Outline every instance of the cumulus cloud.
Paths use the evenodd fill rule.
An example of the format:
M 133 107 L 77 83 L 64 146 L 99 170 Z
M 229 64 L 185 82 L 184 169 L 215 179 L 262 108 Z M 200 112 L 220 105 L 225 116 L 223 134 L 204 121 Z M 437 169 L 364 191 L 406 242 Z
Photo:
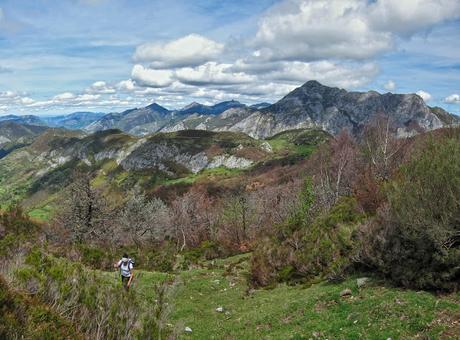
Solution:
M 76 97 L 73 93 L 69 92 L 65 92 L 54 96 L 53 99 L 57 101 L 66 101 L 64 100 L 74 99 Z
M 387 31 L 404 35 L 409 35 L 430 26 L 446 20 L 460 18 L 460 1 L 456 0 L 379 0 L 370 4 L 368 9 L 369 17 L 368 19 L 372 28 L 381 31 Z
M 224 45 L 197 34 L 191 34 L 167 43 L 147 43 L 142 45 L 137 48 L 134 54 L 134 60 L 137 62 L 148 62 L 152 68 L 191 67 L 200 65 L 209 61 L 216 60 L 223 51 Z
M 452 94 L 448 96 L 443 100 L 447 103 L 452 104 L 460 104 L 460 95 L 458 94 Z
M 432 99 L 432 95 L 429 93 L 425 91 L 421 90 L 420 90 L 415 93 L 419 96 L 426 102 L 430 101 Z
M 119 81 L 121 82 L 117 83 L 116 88 L 120 91 L 129 92 L 133 91 L 136 87 L 136 86 L 135 82 L 131 79 L 126 79 L 128 80 Z
M 96 81 L 98 82 L 94 82 L 87 90 L 86 88 L 86 92 L 96 94 L 112 94 L 116 92 L 116 91 L 113 87 L 108 85 L 105 81 Z
M 209 62 L 194 68 L 182 68 L 175 71 L 176 78 L 183 83 L 195 85 L 214 84 L 236 84 L 247 83 L 255 80 L 254 77 L 242 72 L 231 72 L 232 64 L 219 64 L 215 62 Z
M 258 50 L 261 58 L 271 60 L 289 60 L 308 61 L 326 58 L 366 59 L 391 49 L 394 44 L 394 38 L 399 35 L 409 35 L 443 21 L 460 17 L 460 2 L 456 0 L 380 0 L 373 1 L 361 0 L 286 0 L 281 3 L 272 7 L 260 21 L 257 33 L 253 43 Z
M 396 83 L 393 81 L 392 80 L 388 80 L 383 86 L 386 90 L 390 91 L 394 91 L 396 88 Z
M 172 80 L 173 72 L 170 70 L 158 70 L 146 68 L 139 64 L 135 64 L 132 70 L 131 76 L 138 84 L 150 87 L 164 87 L 168 86 L 172 83 L 173 79 Z
M 393 46 L 390 32 L 372 30 L 366 19 L 366 1 L 354 0 L 287 0 L 275 6 L 261 19 L 254 43 L 259 50 L 261 58 L 271 60 L 291 60 L 308 61 L 326 58 L 339 58 L 362 59 L 371 57 L 388 50 Z

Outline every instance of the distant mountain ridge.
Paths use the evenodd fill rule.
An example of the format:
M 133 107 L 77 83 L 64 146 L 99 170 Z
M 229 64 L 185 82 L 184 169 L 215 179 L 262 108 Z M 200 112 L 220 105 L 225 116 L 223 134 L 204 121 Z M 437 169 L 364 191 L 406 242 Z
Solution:
M 48 126 L 53 127 L 61 127 L 69 129 L 82 129 L 93 122 L 103 117 L 106 113 L 92 112 L 76 112 L 66 115 L 61 115 L 53 117 L 41 117 L 41 119 L 45 121 Z
M 14 122 L 20 124 L 42 126 L 54 127 L 58 127 L 70 129 L 81 129 L 92 123 L 94 121 L 99 119 L 105 115 L 104 113 L 90 112 L 75 112 L 70 114 L 51 116 L 21 115 L 10 115 L 0 116 L 0 122 L 5 121 Z
M 161 131 L 166 132 L 191 129 L 197 128 L 195 126 L 185 127 L 184 122 L 197 117 L 204 116 L 211 118 L 231 109 L 247 109 L 246 105 L 234 100 L 217 103 L 214 105 L 206 105 L 194 102 L 178 110 L 169 110 L 156 103 L 154 103 L 143 108 L 130 109 L 120 113 L 111 113 L 104 116 L 86 127 L 86 131 L 93 132 L 108 129 L 116 128 L 128 133 L 135 135 L 146 135 L 150 133 Z
M 43 126 L 47 124 L 39 117 L 34 115 L 17 115 L 9 114 L 11 115 L 0 116 L 0 122 L 6 121 L 21 124 L 32 125 Z

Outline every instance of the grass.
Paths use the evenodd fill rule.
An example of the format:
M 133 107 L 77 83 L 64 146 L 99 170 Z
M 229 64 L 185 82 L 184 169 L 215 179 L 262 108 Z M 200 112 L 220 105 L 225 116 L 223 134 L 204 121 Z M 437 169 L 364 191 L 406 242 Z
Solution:
M 307 157 L 315 150 L 317 146 L 326 140 L 329 136 L 324 132 L 319 130 L 299 129 L 297 130 L 291 130 L 280 133 L 267 139 L 267 141 L 270 145 L 275 153 L 282 156 L 291 155 L 297 155 Z
M 44 205 L 46 206 L 35 208 L 34 208 L 28 212 L 28 214 L 32 219 L 37 220 L 43 222 L 49 221 L 53 213 L 53 208 L 48 205 Z
M 197 269 L 181 272 L 177 276 L 181 284 L 175 298 L 172 321 L 189 327 L 194 331 L 190 334 L 184 334 L 182 338 L 201 339 L 306 339 L 314 338 L 327 339 L 409 339 L 418 336 L 439 337 L 447 326 L 442 323 L 432 323 L 440 314 L 460 315 L 459 296 L 438 297 L 430 293 L 399 289 L 386 286 L 376 280 L 372 280 L 365 288 L 357 289 L 356 278 L 351 278 L 340 284 L 321 283 L 310 286 L 293 286 L 281 285 L 271 290 L 258 290 L 248 294 L 246 281 L 247 261 L 240 256 L 209 264 L 209 269 Z M 163 274 L 139 271 L 135 289 L 137 294 L 152 295 L 152 286 Z M 353 295 L 349 297 L 341 297 L 340 292 L 346 288 L 352 289 Z M 224 307 L 224 313 L 216 312 L 216 307 Z
M 192 184 L 198 181 L 206 181 L 222 179 L 232 177 L 240 174 L 245 170 L 237 169 L 232 169 L 224 167 L 217 167 L 210 169 L 205 169 L 195 174 L 189 174 L 188 176 L 175 179 L 170 179 L 164 180 L 161 184 L 169 185 L 178 184 Z

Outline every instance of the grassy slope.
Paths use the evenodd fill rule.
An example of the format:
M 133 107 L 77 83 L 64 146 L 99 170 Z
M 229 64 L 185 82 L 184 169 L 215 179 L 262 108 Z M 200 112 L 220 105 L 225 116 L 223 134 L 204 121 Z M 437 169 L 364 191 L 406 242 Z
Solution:
M 184 338 L 205 339 L 255 339 L 262 338 L 285 339 L 308 339 L 313 337 L 335 339 L 406 339 L 424 335 L 437 338 L 443 334 L 460 334 L 459 326 L 449 330 L 447 320 L 432 321 L 442 314 L 460 320 L 460 295 L 455 296 L 437 297 L 429 293 L 386 287 L 374 280 L 365 288 L 357 289 L 355 278 L 351 278 L 340 284 L 317 283 L 310 287 L 281 285 L 273 290 L 258 290 L 248 295 L 245 277 L 247 263 L 242 256 L 218 261 L 208 269 L 198 269 L 182 272 L 178 275 L 181 282 L 174 304 L 173 321 L 182 323 L 194 331 L 190 334 L 184 334 Z M 148 287 L 159 277 L 159 273 L 139 272 L 135 288 L 137 294 L 150 295 L 152 290 Z M 352 288 L 353 297 L 343 298 L 339 293 L 346 288 Z M 227 313 L 219 313 L 214 310 L 221 305 Z

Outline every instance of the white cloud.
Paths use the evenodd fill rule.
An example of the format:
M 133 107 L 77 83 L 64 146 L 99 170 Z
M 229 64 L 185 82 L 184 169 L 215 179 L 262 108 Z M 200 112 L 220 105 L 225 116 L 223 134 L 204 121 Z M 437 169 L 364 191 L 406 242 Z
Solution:
M 108 85 L 105 81 L 95 81 L 87 90 L 86 88 L 86 92 L 90 93 L 99 94 L 112 94 L 116 92 L 116 90 L 112 87 Z
M 443 21 L 460 17 L 460 1 L 456 0 L 379 0 L 369 5 L 369 21 L 373 29 L 391 32 L 404 35 L 409 35 L 425 28 Z
M 429 93 L 425 91 L 421 90 L 420 90 L 415 93 L 419 96 L 426 102 L 430 101 L 432 99 L 432 95 Z
M 147 43 L 137 47 L 134 56 L 135 62 L 149 62 L 152 68 L 163 68 L 178 67 L 197 66 L 210 61 L 215 60 L 220 56 L 224 49 L 224 45 L 197 34 L 192 34 L 164 44 L 158 43 Z
M 339 58 L 362 59 L 368 58 L 388 50 L 393 46 L 390 32 L 373 31 L 366 19 L 366 2 L 359 0 L 286 0 L 270 9 L 265 16 L 261 19 L 254 43 L 259 49 L 261 58 L 271 60 L 291 60 L 308 61 L 326 58 Z
M 249 75 L 242 72 L 232 72 L 232 64 L 219 64 L 215 62 L 209 62 L 205 64 L 194 68 L 182 68 L 175 71 L 176 78 L 183 83 L 195 85 L 212 84 L 237 84 L 250 82 L 256 80 L 255 77 Z
M 448 96 L 443 100 L 447 103 L 452 104 L 460 104 L 460 95 L 458 94 L 453 94 Z
M 392 80 L 388 80 L 383 86 L 386 90 L 390 91 L 394 91 L 396 88 L 396 83 L 393 81 Z
M 59 94 L 53 97 L 54 100 L 59 101 L 63 101 L 71 99 L 74 99 L 76 97 L 73 93 L 69 92 L 65 92 L 60 94 Z
M 127 79 L 129 80 L 124 80 L 117 83 L 116 88 L 120 91 L 130 92 L 133 91 L 136 87 L 136 85 L 132 79 Z
M 153 87 L 164 87 L 168 86 L 172 83 L 172 79 L 173 73 L 171 70 L 159 70 L 149 69 L 139 64 L 135 64 L 132 70 L 131 77 L 139 84 L 144 86 Z
M 378 0 L 374 1 L 360 0 L 286 0 L 281 3 L 272 7 L 260 21 L 254 44 L 258 49 L 258 54 L 262 60 L 290 60 L 307 61 L 328 58 L 364 59 L 373 57 L 391 49 L 394 44 L 395 37 L 399 35 L 409 35 L 443 21 L 460 17 L 460 1 L 456 0 Z
M 21 97 L 20 101 L 21 103 L 21 104 L 25 105 L 29 105 L 35 102 L 35 100 L 29 97 Z

